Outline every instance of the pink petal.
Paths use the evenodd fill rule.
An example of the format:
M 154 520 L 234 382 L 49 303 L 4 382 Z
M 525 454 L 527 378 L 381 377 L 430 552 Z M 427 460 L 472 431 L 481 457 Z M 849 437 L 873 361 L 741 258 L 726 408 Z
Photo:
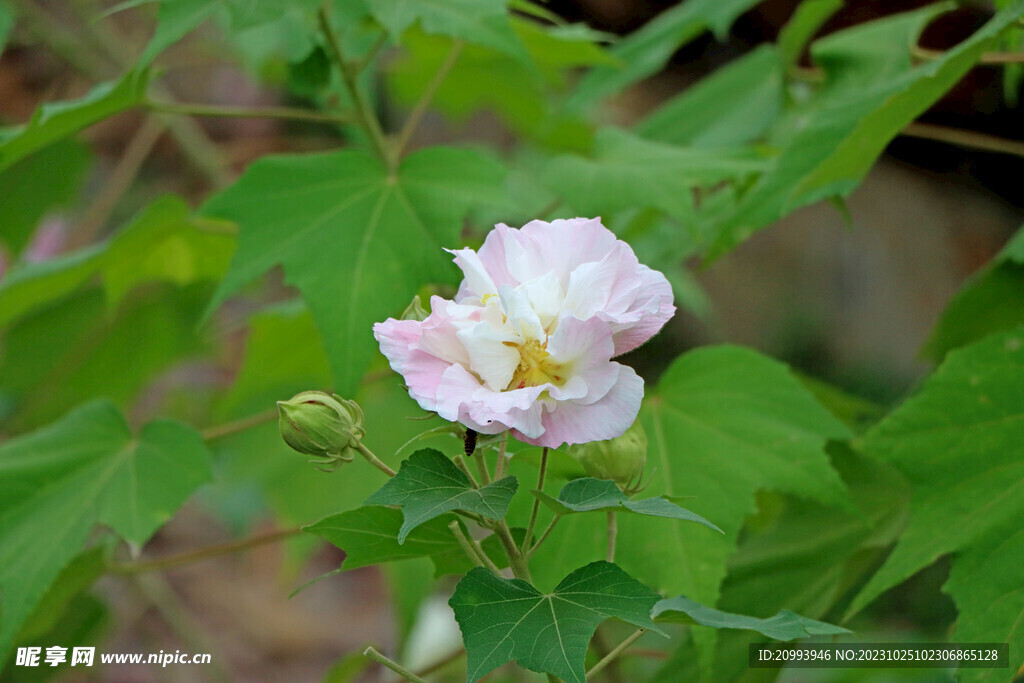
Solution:
M 537 438 L 512 430 L 516 438 L 533 445 L 556 448 L 565 443 L 570 444 L 615 438 L 625 432 L 635 422 L 643 396 L 644 381 L 629 367 L 614 363 L 619 369 L 617 380 L 612 388 L 601 400 L 589 405 L 585 405 L 571 401 L 558 403 L 552 411 L 544 414 L 543 419 L 544 433 Z

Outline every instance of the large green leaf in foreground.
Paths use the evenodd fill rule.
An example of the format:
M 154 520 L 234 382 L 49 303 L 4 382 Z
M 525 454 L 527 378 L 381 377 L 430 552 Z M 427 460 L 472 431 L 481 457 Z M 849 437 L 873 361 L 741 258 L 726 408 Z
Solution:
M 284 266 L 287 281 L 300 289 L 322 334 L 336 379 L 336 390 L 343 395 L 352 395 L 375 350 L 371 325 L 401 311 L 424 282 L 450 280 L 457 273 L 442 248 L 456 246 L 463 216 L 472 205 L 501 201 L 503 170 L 495 161 L 472 151 L 437 147 L 408 156 L 394 175 L 369 154 L 352 150 L 323 154 L 268 157 L 253 164 L 241 180 L 205 205 L 203 213 L 236 221 L 241 227 L 237 254 L 214 299 L 214 305 L 280 263 Z
M 554 674 L 572 683 L 585 683 L 584 659 L 589 642 L 598 626 L 607 619 L 617 618 L 640 627 L 660 632 L 650 618 L 651 609 L 658 599 L 657 595 L 613 564 L 601 560 L 578 569 L 561 581 L 551 594 L 543 594 L 528 582 L 518 579 L 503 579 L 482 568 L 475 568 L 461 580 L 449 602 L 462 631 L 467 654 L 467 680 L 472 683 L 512 658 L 529 670 Z
M 640 416 L 649 440 L 647 475 L 651 477 L 646 491 L 671 497 L 689 497 L 686 506 L 723 530 L 724 536 L 700 525 L 642 515 L 620 515 L 616 561 L 633 576 L 666 595 L 685 594 L 709 605 L 716 604 L 722 579 L 745 520 L 756 511 L 755 494 L 761 490 L 773 490 L 815 500 L 828 506 L 851 507 L 845 487 L 823 449 L 828 439 L 848 439 L 850 430 L 822 407 L 784 365 L 745 348 L 722 346 L 695 350 L 677 359 L 646 399 Z M 538 550 L 534 578 L 539 582 L 552 581 L 552 571 L 562 571 L 603 551 L 605 530 L 602 516 L 574 515 L 566 517 L 556 530 L 560 542 L 546 544 Z M 706 657 L 710 651 L 709 641 L 702 646 Z
M 904 580 L 946 553 L 956 553 L 948 586 L 960 612 L 957 637 L 982 636 L 993 642 L 1009 642 L 1011 665 L 1017 667 L 1024 658 L 1024 593 L 1019 588 L 1024 580 L 1024 539 L 1018 531 L 1024 522 L 1024 326 L 948 353 L 945 362 L 915 395 L 865 435 L 859 446 L 868 455 L 890 462 L 907 476 L 913 487 L 910 521 L 891 555 L 851 605 L 851 612 L 861 609 L 887 589 Z
M 209 454 L 198 433 L 171 420 L 149 422 L 136 437 L 132 435 L 118 410 L 107 401 L 97 401 L 81 406 L 46 428 L 0 446 L 0 589 L 2 593 L 2 620 L 0 624 L 0 663 L 5 658 L 15 634 L 60 571 L 81 549 L 94 525 L 106 524 L 131 543 L 142 544 L 167 520 L 193 491 L 210 477 Z
M 846 490 L 824 451 L 825 440 L 848 438 L 849 430 L 819 405 L 784 365 L 745 348 L 722 346 L 702 348 L 679 357 L 663 376 L 657 389 L 649 392 L 640 416 L 649 440 L 647 472 L 651 478 L 646 490 L 651 493 L 688 498 L 686 506 L 726 532 L 724 536 L 700 525 L 640 515 L 620 515 L 617 561 L 633 575 L 663 593 L 688 595 L 712 605 L 744 520 L 755 511 L 755 491 L 767 489 L 790 493 L 832 505 L 849 505 Z M 545 560 L 565 571 L 566 565 L 589 556 L 590 528 L 587 515 L 572 515 L 564 520 L 557 531 L 566 542 L 542 546 L 536 559 L 542 575 L 547 579 Z M 600 530 L 595 548 L 602 549 L 603 521 L 598 519 Z

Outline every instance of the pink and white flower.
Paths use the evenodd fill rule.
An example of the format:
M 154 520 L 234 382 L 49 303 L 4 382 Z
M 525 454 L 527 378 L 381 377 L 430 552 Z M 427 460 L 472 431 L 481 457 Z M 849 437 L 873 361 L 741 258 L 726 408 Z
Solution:
M 374 334 L 394 370 L 403 375 L 411 395 L 422 407 L 487 435 L 510 430 L 515 437 L 530 444 L 548 447 L 613 438 L 622 434 L 635 420 L 643 395 L 643 381 L 632 369 L 611 360 L 650 339 L 675 312 L 670 285 L 662 274 L 639 263 L 629 245 L 619 240 L 596 219 L 579 219 L 531 222 L 519 230 L 500 224 L 489 234 L 478 253 L 469 248 L 451 251 L 465 276 L 454 301 L 432 297 L 430 315 L 422 321 L 390 319 L 374 326 Z

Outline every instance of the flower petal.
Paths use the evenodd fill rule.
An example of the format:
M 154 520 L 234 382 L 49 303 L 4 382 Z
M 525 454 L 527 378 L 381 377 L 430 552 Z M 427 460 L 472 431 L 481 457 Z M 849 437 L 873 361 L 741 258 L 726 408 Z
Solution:
M 543 415 L 544 433 L 535 438 L 512 431 L 516 437 L 530 444 L 555 448 L 565 443 L 570 444 L 610 439 L 622 434 L 631 426 L 637 417 L 643 396 L 643 380 L 628 366 L 612 363 L 619 368 L 617 381 L 611 389 L 601 400 L 589 405 L 571 401 L 557 403 L 554 410 Z

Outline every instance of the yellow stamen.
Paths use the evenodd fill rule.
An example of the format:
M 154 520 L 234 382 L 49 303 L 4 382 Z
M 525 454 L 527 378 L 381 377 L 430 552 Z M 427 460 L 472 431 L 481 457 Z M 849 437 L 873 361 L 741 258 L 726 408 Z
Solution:
M 520 361 L 506 390 L 512 390 L 549 383 L 559 386 L 566 384 L 568 372 L 564 365 L 553 361 L 550 355 L 546 350 L 546 346 L 535 340 L 530 340 L 520 345 L 509 342 L 504 343 L 509 346 L 517 347 L 520 354 Z

